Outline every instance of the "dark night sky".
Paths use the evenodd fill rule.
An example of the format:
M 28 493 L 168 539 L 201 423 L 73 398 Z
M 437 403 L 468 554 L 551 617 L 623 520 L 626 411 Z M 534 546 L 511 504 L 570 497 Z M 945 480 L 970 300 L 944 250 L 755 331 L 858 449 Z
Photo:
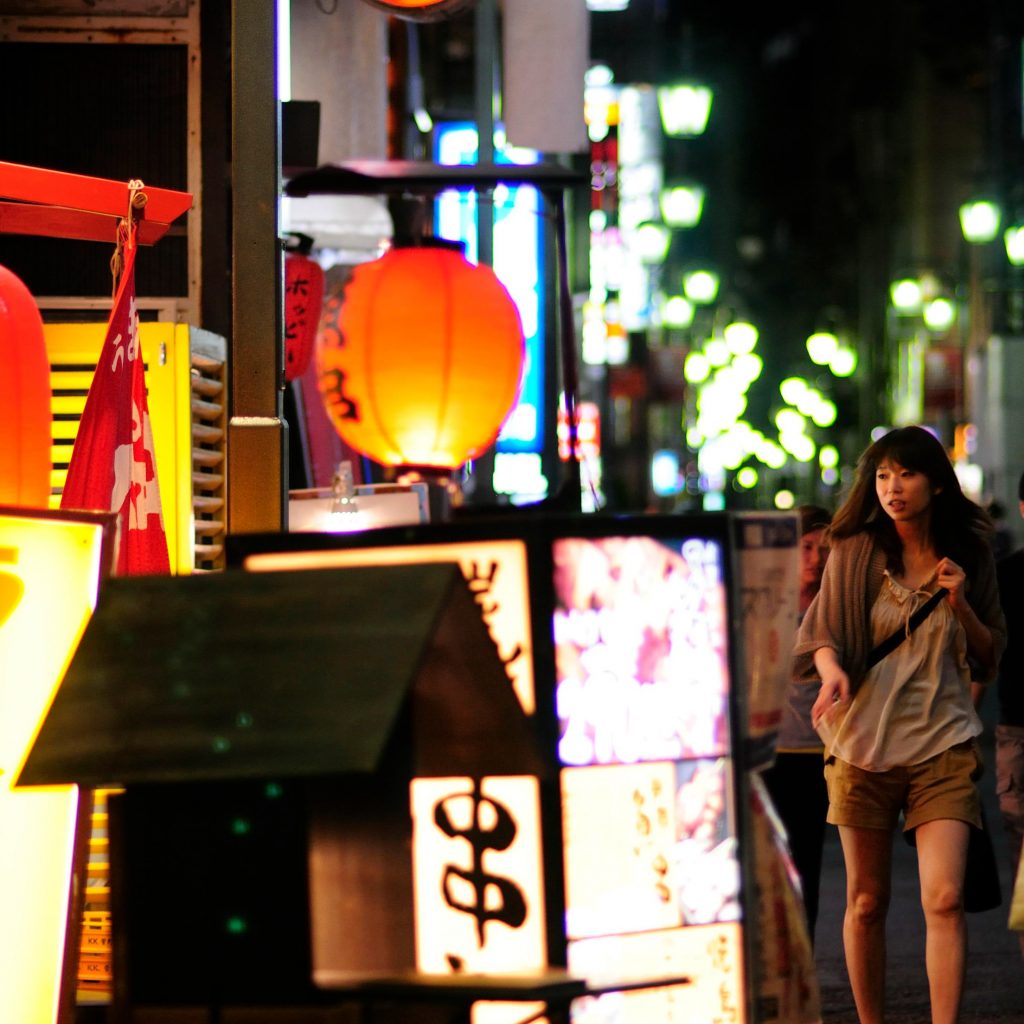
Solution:
M 749 416 L 766 419 L 778 379 L 809 366 L 803 342 L 812 331 L 828 327 L 847 332 L 858 347 L 877 346 L 883 335 L 888 280 L 898 275 L 897 262 L 908 257 L 922 217 L 929 221 L 926 256 L 942 271 L 955 273 L 960 241 L 955 208 L 973 186 L 996 177 L 1008 198 L 1024 177 L 1021 155 L 1019 59 L 1024 3 L 1001 0 L 965 4 L 954 0 L 863 0 L 857 3 L 785 2 L 754 7 L 718 2 L 633 0 L 626 11 L 591 16 L 591 57 L 612 66 L 617 83 L 668 81 L 693 75 L 717 89 L 707 135 L 697 140 L 666 140 L 666 173 L 679 161 L 709 188 L 704 220 L 687 243 L 709 255 L 723 272 L 723 290 L 761 330 L 766 379 L 752 392 Z M 918 133 L 912 112 L 922 90 L 928 94 L 932 120 Z M 743 258 L 738 250 L 743 239 L 759 241 L 760 259 Z
M 730 275 L 750 313 L 775 326 L 780 344 L 802 341 L 830 311 L 855 322 L 863 295 L 864 268 L 856 237 L 867 226 L 878 224 L 880 233 L 896 231 L 908 198 L 906 106 L 916 67 L 933 89 L 961 91 L 986 109 L 993 46 L 1010 5 L 999 0 L 971 5 L 943 0 L 867 0 L 858 4 L 784 3 L 749 8 L 725 3 L 682 3 L 669 0 L 634 0 L 627 11 L 592 16 L 591 58 L 609 63 L 619 83 L 665 81 L 692 74 L 716 87 L 715 107 L 706 137 L 686 142 L 666 139 L 668 163 L 679 158 L 671 147 L 687 146 L 687 171 L 705 179 L 709 190 L 705 236 L 695 242 L 708 247 Z M 763 258 L 752 262 L 738 257 L 737 242 L 751 236 L 762 242 Z M 989 125 L 973 125 L 971 135 L 985 141 Z M 961 129 L 952 122 L 941 129 L 956 134 Z

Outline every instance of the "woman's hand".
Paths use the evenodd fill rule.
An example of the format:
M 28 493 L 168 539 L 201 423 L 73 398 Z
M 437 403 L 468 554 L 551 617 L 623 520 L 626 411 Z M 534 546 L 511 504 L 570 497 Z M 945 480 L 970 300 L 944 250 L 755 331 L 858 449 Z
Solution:
M 819 692 L 811 711 L 812 725 L 817 728 L 819 721 L 838 703 L 844 703 L 849 700 L 850 692 L 849 677 L 840 664 L 835 650 L 826 647 L 815 650 L 814 659 L 821 681 Z
M 995 673 L 994 642 L 991 630 L 980 620 L 967 599 L 966 592 L 966 576 L 964 570 L 949 558 L 942 558 L 937 566 L 937 583 L 949 592 L 948 601 L 956 617 L 965 630 L 968 654 L 975 660 L 984 680 L 990 678 Z
M 964 570 L 950 558 L 946 557 L 940 560 L 937 567 L 937 581 L 940 587 L 948 591 L 948 600 L 955 612 L 964 603 L 964 587 L 966 580 L 966 575 Z

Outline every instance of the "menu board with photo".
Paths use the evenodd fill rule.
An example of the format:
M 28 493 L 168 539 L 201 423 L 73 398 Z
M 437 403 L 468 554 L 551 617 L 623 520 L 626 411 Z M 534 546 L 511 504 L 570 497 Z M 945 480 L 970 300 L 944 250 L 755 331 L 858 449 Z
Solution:
M 592 978 L 617 978 L 623 988 L 575 1003 L 574 1024 L 643 1021 L 739 1022 L 745 1019 L 740 861 L 731 740 L 728 602 L 723 542 L 704 536 L 673 538 L 632 534 L 552 538 L 553 635 L 563 829 L 566 933 L 570 968 Z
M 672 542 L 643 536 L 556 538 L 553 543 L 555 609 L 553 622 L 556 666 L 556 709 L 560 727 L 559 756 L 564 765 L 610 764 L 714 756 L 726 752 L 729 734 L 726 595 L 720 543 L 698 537 Z

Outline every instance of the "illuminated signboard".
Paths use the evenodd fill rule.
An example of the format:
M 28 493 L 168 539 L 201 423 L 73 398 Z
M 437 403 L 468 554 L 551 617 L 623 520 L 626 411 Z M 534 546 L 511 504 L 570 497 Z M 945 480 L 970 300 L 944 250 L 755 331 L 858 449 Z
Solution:
M 525 667 L 510 651 L 533 663 L 529 701 L 520 700 L 540 720 L 557 777 L 560 829 L 553 837 L 538 809 L 541 784 L 534 777 L 414 778 L 410 785 L 417 969 L 432 974 L 500 974 L 566 963 L 572 975 L 586 979 L 592 993 L 573 1001 L 574 1024 L 669 1024 L 678 1020 L 741 1024 L 749 1017 L 744 861 L 740 854 L 745 828 L 736 798 L 741 780 L 733 763 L 733 730 L 743 723 L 734 709 L 730 603 L 741 595 L 732 577 L 734 534 L 719 517 L 554 517 L 499 526 L 489 538 L 460 523 L 398 531 L 373 539 L 325 537 L 307 551 L 295 534 L 277 551 L 238 541 L 248 570 L 294 569 L 428 559 L 458 559 L 471 589 L 487 575 L 503 586 L 480 604 L 506 666 Z M 534 1018 L 527 1006 L 480 1002 L 473 1009 L 474 1024 L 507 1024 Z M 775 551 L 762 567 L 775 585 Z M 743 548 L 762 552 L 754 529 Z M 535 912 L 552 898 L 562 904 L 541 914 Z M 502 620 L 512 612 L 516 627 Z
M 518 308 L 522 322 L 526 349 L 522 383 L 518 401 L 502 428 L 497 441 L 497 452 L 540 452 L 543 446 L 544 429 L 543 410 L 545 327 L 544 321 L 543 224 L 540 195 L 536 187 L 498 185 L 493 192 L 493 270 L 508 290 Z M 464 242 L 467 260 L 477 263 L 477 193 L 471 190 L 443 191 L 436 201 L 436 232 L 441 238 Z M 479 138 L 473 123 L 452 123 L 436 127 L 434 156 L 437 163 L 452 166 L 476 164 Z M 495 162 L 509 164 L 532 164 L 538 160 L 535 151 L 495 144 Z
M 609 993 L 578 1001 L 574 1010 L 579 1020 L 623 1023 L 685 1020 L 740 1022 L 745 1014 L 740 863 L 730 736 L 727 596 L 721 542 L 701 537 L 677 540 L 631 535 L 557 538 L 552 541 L 553 607 L 556 689 L 564 839 L 565 919 L 569 967 L 591 979 L 639 979 L 685 971 L 687 982 Z
M 14 789 L 15 781 L 95 605 L 103 545 L 103 525 L 96 521 L 74 521 L 59 513 L 32 515 L 0 514 L 0 905 L 4 912 L 0 930 L 0 989 L 4 1020 L 45 1023 L 56 1019 L 61 987 L 78 795 L 77 786 L 60 786 Z
M 421 971 L 444 974 L 451 970 L 482 973 L 543 968 L 547 963 L 538 779 L 525 777 L 447 778 L 417 778 L 411 784 L 417 964 Z
M 282 570 L 450 561 L 458 562 L 484 618 L 523 710 L 531 715 L 535 708 L 534 676 L 525 546 L 521 541 L 466 542 L 441 544 L 263 553 L 250 555 L 245 561 L 245 569 L 252 571 L 278 571 Z
M 640 536 L 556 539 L 553 543 L 555 614 L 556 699 L 560 733 L 559 756 L 564 765 L 625 763 L 723 755 L 727 752 L 729 735 L 726 595 L 720 546 L 716 541 L 696 538 L 673 543 Z
M 569 970 L 589 978 L 647 976 L 661 972 L 669 974 L 683 968 L 690 983 L 615 993 L 577 1000 L 574 1006 L 574 1019 L 592 1024 L 664 1024 L 689 1021 L 711 1024 L 741 1024 L 746 1019 L 741 928 L 738 924 L 719 924 L 587 939 L 569 945 Z
M 570 940 L 733 920 L 739 918 L 739 874 L 734 823 L 727 811 L 730 782 L 728 761 L 721 759 L 564 770 L 561 778 L 566 836 L 567 933 Z

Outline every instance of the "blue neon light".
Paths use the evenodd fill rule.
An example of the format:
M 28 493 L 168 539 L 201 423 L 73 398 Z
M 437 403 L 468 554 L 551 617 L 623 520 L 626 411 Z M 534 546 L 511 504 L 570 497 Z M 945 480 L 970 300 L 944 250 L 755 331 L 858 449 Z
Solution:
M 522 319 L 525 341 L 525 363 L 519 400 L 500 432 L 496 448 L 500 452 L 540 452 L 543 444 L 544 324 L 543 226 L 540 195 L 534 186 L 499 186 L 494 190 L 493 270 L 514 299 Z M 477 263 L 477 193 L 472 190 L 452 190 L 441 193 L 435 203 L 435 233 L 442 238 L 464 243 L 467 260 Z M 435 133 L 434 160 L 441 165 L 467 165 L 476 163 L 478 148 L 477 126 L 469 121 L 437 125 Z M 495 158 L 498 163 L 527 164 L 538 161 L 536 151 L 495 145 Z

